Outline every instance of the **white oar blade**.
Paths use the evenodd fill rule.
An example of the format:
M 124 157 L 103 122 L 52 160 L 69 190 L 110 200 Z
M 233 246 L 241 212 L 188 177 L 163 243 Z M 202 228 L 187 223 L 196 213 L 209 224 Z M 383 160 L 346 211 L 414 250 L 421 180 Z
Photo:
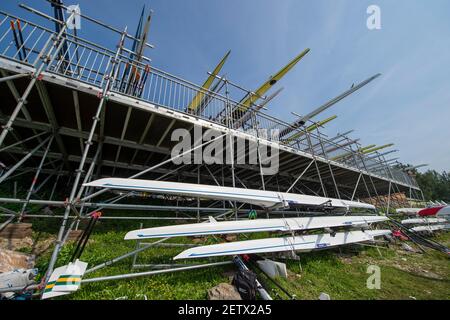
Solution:
M 70 294 L 72 292 L 61 292 L 55 291 L 56 283 L 60 276 L 65 274 L 68 266 L 62 266 L 64 267 L 57 268 L 55 269 L 50 277 L 48 282 L 45 288 L 44 287 L 44 292 L 42 296 L 42 300 L 44 300 L 60 296 L 62 296 Z
M 56 280 L 56 284 L 54 288 L 54 292 L 73 292 L 77 291 L 80 287 L 82 278 L 86 271 L 88 264 L 78 260 L 74 263 L 70 263 L 67 267 L 64 274 L 63 274 Z
M 50 278 L 44 290 L 42 297 L 43 300 L 61 296 L 68 295 L 76 291 L 80 288 L 81 280 L 86 271 L 88 264 L 78 260 L 74 263 L 71 263 L 68 265 L 55 269 Z

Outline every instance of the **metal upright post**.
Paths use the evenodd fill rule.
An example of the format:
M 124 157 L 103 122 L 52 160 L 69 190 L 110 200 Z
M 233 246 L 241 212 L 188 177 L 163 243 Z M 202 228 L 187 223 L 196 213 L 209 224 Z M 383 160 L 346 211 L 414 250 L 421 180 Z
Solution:
M 385 171 L 387 175 L 390 179 L 395 180 L 394 177 L 394 176 L 390 167 L 387 163 L 385 158 L 382 154 L 381 159 L 385 165 L 384 168 Z M 398 195 L 400 192 L 401 194 L 400 190 L 396 184 L 394 185 L 397 189 L 396 191 Z M 389 202 L 392 200 L 390 195 L 391 191 L 391 189 L 390 187 L 389 194 Z M 392 183 L 391 180 L 389 183 L 391 188 Z M 397 204 L 398 205 L 399 205 L 398 201 Z M 390 206 L 390 203 L 389 204 Z
M 371 174 L 370 176 L 370 172 L 367 167 L 365 162 L 364 157 L 362 154 L 358 153 L 361 160 L 361 162 L 364 168 L 365 171 L 369 173 L 369 180 L 370 180 L 375 193 L 376 198 L 379 199 L 379 195 L 374 183 Z
M 138 253 L 137 251 L 133 257 L 132 268 L 133 270 L 137 264 Z M 141 247 L 141 241 L 139 240 L 137 241 L 136 242 L 136 246 L 135 250 L 139 250 Z M 140 227 L 139 228 L 140 230 L 143 229 L 143 223 L 140 223 Z
M 259 128 L 255 112 L 253 111 L 248 111 L 251 112 L 253 124 L 253 128 L 256 132 L 257 142 L 257 152 L 259 165 L 261 180 L 262 184 L 262 188 L 265 192 L 266 189 L 265 184 L 264 174 L 262 164 L 263 166 L 262 161 L 260 147 L 260 135 Z
M 17 198 L 17 181 L 14 181 L 13 186 L 13 197 L 16 198 Z
M 329 160 L 328 154 L 324 147 L 320 130 L 319 131 L 319 127 L 316 128 L 316 129 L 321 148 L 324 155 L 327 160 L 327 162 L 330 172 L 335 189 L 337 196 L 338 199 L 341 199 L 339 188 L 338 188 L 332 167 L 330 163 L 330 158 Z
M 423 191 L 420 189 L 421 194 L 422 198 L 422 200 L 425 204 L 426 201 Z
M 127 33 L 127 29 L 125 27 L 125 31 L 122 33 L 116 54 L 111 63 L 111 69 L 105 83 L 100 100 L 95 117 L 93 118 L 93 122 L 89 136 L 87 140 L 83 155 L 80 162 L 79 168 L 77 171 L 76 176 L 69 199 L 69 205 L 66 207 L 64 216 L 58 235 L 51 259 L 48 268 L 46 275 L 45 282 L 46 284 L 54 268 L 62 243 L 62 241 L 71 209 L 71 205 L 75 202 L 75 197 L 84 167 L 90 148 L 93 143 L 93 139 L 97 125 L 100 120 L 100 115 L 105 104 L 108 98 L 110 88 L 117 75 L 119 58 L 124 44 L 125 37 Z
M 229 84 L 227 79 L 225 79 L 225 84 L 226 104 L 225 106 L 226 120 L 229 131 L 229 141 L 228 139 L 230 146 L 231 159 L 232 180 L 233 188 L 236 188 L 236 181 L 235 170 L 234 155 L 235 157 L 234 150 L 234 137 L 232 133 L 233 124 L 233 120 L 232 109 L 230 104 L 229 95 Z M 235 218 L 235 220 L 238 220 L 237 204 L 238 203 L 234 202 Z M 225 149 L 227 149 L 226 146 Z
M 97 165 L 97 160 L 102 151 L 102 145 L 99 145 L 94 156 L 90 166 L 86 175 L 81 186 L 77 195 L 76 199 L 80 199 L 85 189 L 84 184 L 88 183 L 92 176 L 96 165 Z
M 201 216 L 200 209 L 201 205 L 200 198 L 199 196 L 197 199 L 197 208 L 198 206 L 197 215 L 197 220 L 199 224 L 201 221 Z M 201 166 L 199 165 L 198 165 L 197 172 L 197 179 L 199 186 L 201 182 L 200 174 L 200 170 Z
M 75 199 L 80 199 L 84 191 L 85 187 L 83 186 L 84 184 L 89 182 L 93 174 L 95 167 L 97 163 L 97 159 L 102 149 L 102 145 L 99 145 L 97 149 L 96 153 L 93 159 L 86 175 Z M 72 222 L 68 228 L 62 241 L 62 245 L 64 245 L 67 241 L 70 235 L 70 233 L 75 226 L 79 224 L 82 218 L 84 209 L 84 205 L 83 204 L 79 210 L 79 212 L 80 216 L 76 217 Z
M 49 200 L 52 201 L 58 184 L 62 174 L 63 168 L 63 164 L 62 164 L 59 169 L 52 190 L 50 194 Z
M 392 182 L 389 182 L 389 186 L 388 199 L 387 204 L 386 215 L 389 215 L 390 214 L 391 198 L 391 192 Z
M 363 183 L 367 192 L 369 198 L 372 198 L 372 196 L 368 187 L 366 180 L 365 180 L 363 171 L 360 167 L 359 165 L 356 157 L 352 147 L 350 145 L 351 155 L 352 157 L 356 167 L 359 171 L 361 175 L 361 179 L 363 180 Z M 355 196 L 356 194 L 356 190 L 357 186 L 355 189 Z M 348 137 L 347 140 L 349 140 Z M 359 186 L 359 181 L 358 184 Z

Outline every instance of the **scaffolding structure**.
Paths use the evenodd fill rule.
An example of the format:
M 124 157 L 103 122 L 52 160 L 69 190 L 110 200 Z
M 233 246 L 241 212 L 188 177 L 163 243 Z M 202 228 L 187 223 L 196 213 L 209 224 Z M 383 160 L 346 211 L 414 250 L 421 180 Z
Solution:
M 216 76 L 217 85 L 210 91 L 153 66 L 149 57 L 137 57 L 130 44 L 140 40 L 128 33 L 126 28 L 122 31 L 89 17 L 81 17 L 116 38 L 117 47 L 109 48 L 70 32 L 67 23 L 26 6 L 20 5 L 46 22 L 58 25 L 56 30 L 0 10 L 0 122 L 2 126 L 0 138 L 0 184 L 8 187 L 12 196 L 0 198 L 0 203 L 20 205 L 20 210 L 16 211 L 0 206 L 0 210 L 8 218 L 0 227 L 27 217 L 56 218 L 50 215 L 29 213 L 29 207 L 36 205 L 62 208 L 62 215 L 55 217 L 62 220 L 49 270 L 53 270 L 59 251 L 70 231 L 82 219 L 99 210 L 124 210 L 146 212 L 144 217 L 113 217 L 117 219 L 204 220 L 209 214 L 221 219 L 249 212 L 248 206 L 220 201 L 216 202 L 175 198 L 155 199 L 165 204 L 142 203 L 142 193 L 111 193 L 84 188 L 83 184 L 102 177 L 124 177 L 185 182 L 299 193 L 352 200 L 375 199 L 377 207 L 387 209 L 405 206 L 404 199 L 398 200 L 392 194 L 404 194 L 411 199 L 423 199 L 423 194 L 414 178 L 396 167 L 387 156 L 396 151 L 365 150 L 358 139 L 350 137 L 351 131 L 331 138 L 323 133 L 324 124 L 309 120 L 302 126 L 289 123 L 263 112 L 267 103 L 244 105 L 242 101 L 271 100 L 266 97 L 259 97 L 223 76 Z M 189 154 L 205 148 L 220 138 L 226 138 L 230 143 L 223 155 L 231 154 L 231 164 L 174 164 L 172 133 L 177 129 L 217 131 L 217 138 L 207 142 L 194 142 Z M 264 175 L 262 164 L 242 165 L 236 155 L 237 138 L 279 149 L 279 172 L 270 176 Z M 28 176 L 32 177 L 30 184 L 23 186 L 27 191 L 25 197 L 16 197 L 17 182 Z M 261 129 L 281 131 L 280 137 L 260 136 Z M 192 110 L 187 107 L 199 94 L 203 98 L 199 108 Z M 303 214 L 297 211 L 289 212 L 271 212 L 271 214 Z M 244 156 L 249 157 L 250 148 L 246 147 Z M 78 13 L 72 11 L 67 22 Z M 165 216 L 151 214 L 166 211 Z M 145 42 L 140 46 L 153 47 Z

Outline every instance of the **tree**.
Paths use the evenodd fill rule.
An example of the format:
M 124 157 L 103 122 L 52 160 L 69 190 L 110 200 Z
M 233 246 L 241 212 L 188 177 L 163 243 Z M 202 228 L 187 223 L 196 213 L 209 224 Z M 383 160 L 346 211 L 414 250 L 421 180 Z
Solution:
M 450 204 L 450 176 L 447 172 L 439 173 L 434 170 L 430 170 L 422 174 L 417 172 L 417 181 L 423 192 L 424 196 L 427 201 L 444 201 Z

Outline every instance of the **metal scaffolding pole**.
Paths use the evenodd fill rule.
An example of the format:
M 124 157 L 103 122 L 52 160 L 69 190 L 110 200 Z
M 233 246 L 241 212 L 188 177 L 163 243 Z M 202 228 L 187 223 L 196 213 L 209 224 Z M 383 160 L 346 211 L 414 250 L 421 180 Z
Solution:
M 361 172 L 360 174 L 355 187 L 351 198 L 351 201 L 354 201 L 358 187 L 360 183 L 360 181 L 363 176 L 363 175 Z
M 97 163 L 97 159 L 102 149 L 102 145 L 99 145 L 97 149 L 96 153 L 91 164 L 78 193 L 76 199 L 80 199 L 80 198 L 83 193 L 84 189 L 85 189 L 84 184 L 89 182 L 93 174 L 95 166 Z M 78 228 L 78 224 L 83 216 L 83 211 L 85 208 L 83 204 L 79 210 L 79 214 L 80 215 L 75 218 L 67 229 L 66 234 L 63 238 L 62 244 L 64 245 L 69 237 L 71 232 L 75 226 L 76 224 Z M 97 212 L 97 210 L 87 215 L 89 216 L 91 215 L 95 212 Z
M 0 232 L 5 228 L 11 223 L 13 222 L 16 217 L 15 213 L 14 215 L 13 215 L 6 221 L 2 224 L 0 226 Z
M 261 156 L 261 152 L 260 147 L 261 146 L 260 141 L 260 135 L 259 128 L 255 112 L 251 111 L 250 110 L 251 117 L 253 124 L 253 129 L 256 130 L 257 144 L 257 153 L 259 166 L 261 182 L 262 182 L 262 190 L 266 190 L 263 168 L 263 160 Z
M 5 173 L 0 177 L 0 184 L 3 182 L 13 173 L 24 163 L 31 157 L 42 147 L 53 137 L 51 136 L 50 136 L 47 138 L 35 148 L 28 153 L 27 153 L 25 157 L 23 158 L 12 167 Z
M 357 160 L 355 153 L 353 151 L 352 147 L 349 148 L 352 150 L 352 158 L 355 164 L 356 168 L 358 168 L 359 171 L 361 175 L 362 180 L 369 198 L 372 198 L 372 196 L 368 187 L 366 180 L 364 176 L 364 172 L 363 171 L 360 167 Z
M 394 180 L 394 176 L 392 171 L 391 168 L 386 161 L 385 155 L 381 154 L 380 157 L 385 164 L 385 168 L 384 166 L 385 171 L 390 178 Z M 396 192 L 397 195 L 401 193 L 399 187 L 395 184 L 392 186 L 395 187 L 397 189 Z M 389 190 L 389 201 L 391 201 L 391 197 L 390 194 L 391 190 Z M 390 182 L 390 187 L 392 184 L 392 182 Z M 397 203 L 397 206 L 399 206 L 399 203 Z M 389 205 L 390 207 L 390 202 Z
M 392 184 L 393 183 L 389 182 L 389 186 L 388 199 L 387 204 L 386 215 L 389 215 L 390 214 L 391 200 L 391 190 Z
M 358 155 L 361 162 L 365 171 L 368 172 L 370 172 L 367 167 L 364 159 L 364 155 L 363 155 L 359 152 L 354 153 Z M 369 179 L 371 182 L 373 189 L 375 193 L 376 198 L 379 199 L 379 195 L 376 188 L 371 175 L 368 175 Z
M 313 164 L 314 164 L 315 160 L 312 160 L 309 164 L 299 176 L 287 191 L 286 193 L 290 193 L 292 190 L 297 184 L 310 168 Z
M 17 142 L 13 144 L 8 146 L 1 149 L 0 148 L 0 152 L 4 152 L 19 145 L 23 144 L 26 142 L 30 141 L 34 139 L 36 139 L 44 135 L 48 134 L 48 132 L 41 132 L 41 133 L 33 135 L 33 136 L 23 140 Z
M 20 212 L 19 217 L 19 221 L 22 221 L 23 217 L 23 216 L 28 205 L 34 190 L 34 188 L 36 184 L 42 169 L 51 146 L 54 139 L 54 136 L 52 136 L 49 141 L 46 149 L 40 163 L 34 176 L 31 184 L 30 188 L 26 197 L 26 203 L 24 203 Z
M 0 78 L 0 83 L 3 82 L 9 81 L 22 78 L 31 76 L 31 74 L 29 73 L 25 73 L 23 74 L 19 74 L 8 76 L 7 76 Z
M 338 199 L 341 199 L 341 197 L 338 186 L 337 185 L 334 173 L 332 169 L 331 163 L 327 153 L 324 147 L 322 138 L 321 137 L 321 133 L 319 129 L 319 127 L 316 129 L 319 139 L 322 152 L 327 160 L 327 162 L 331 175 L 335 190 L 336 194 Z
M 236 179 L 234 153 L 234 137 L 232 133 L 232 129 L 234 124 L 233 121 L 233 112 L 232 108 L 230 104 L 229 95 L 229 81 L 225 78 L 225 85 L 226 103 L 225 108 L 226 118 L 226 122 L 229 129 L 228 137 L 230 153 L 231 168 L 232 174 L 232 184 L 233 188 L 236 188 Z M 234 201 L 235 220 L 238 220 L 237 205 Z
M 310 134 L 306 129 L 305 133 L 306 139 L 311 150 L 314 161 L 319 180 L 322 190 L 324 196 L 327 197 L 328 197 L 328 195 L 322 179 L 319 167 L 317 163 L 317 157 L 315 153 L 312 149 L 312 143 Z
M 233 264 L 233 262 L 229 261 L 227 262 L 219 262 L 193 266 L 189 266 L 176 268 L 161 270 L 151 271 L 139 273 L 126 274 L 114 276 L 102 277 L 82 280 L 81 283 L 90 283 L 102 281 L 122 280 L 148 276 L 169 273 L 183 271 L 193 270 L 212 267 L 222 266 L 229 265 Z

